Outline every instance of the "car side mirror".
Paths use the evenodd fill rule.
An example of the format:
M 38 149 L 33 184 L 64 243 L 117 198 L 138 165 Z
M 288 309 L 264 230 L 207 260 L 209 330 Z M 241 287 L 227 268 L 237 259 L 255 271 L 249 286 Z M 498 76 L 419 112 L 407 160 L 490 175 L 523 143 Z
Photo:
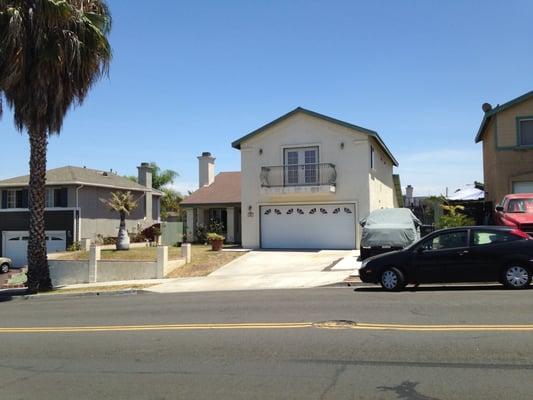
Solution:
M 426 249 L 422 246 L 421 246 L 417 248 L 416 252 L 419 254 L 423 253 L 425 250 Z
M 502 206 L 496 206 L 495 210 L 498 212 L 502 212 L 504 211 L 504 207 Z

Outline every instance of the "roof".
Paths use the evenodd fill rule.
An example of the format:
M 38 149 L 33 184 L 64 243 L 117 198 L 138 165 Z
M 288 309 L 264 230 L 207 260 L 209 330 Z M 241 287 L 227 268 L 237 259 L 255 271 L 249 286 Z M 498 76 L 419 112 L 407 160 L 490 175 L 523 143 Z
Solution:
M 80 167 L 68 166 L 52 169 L 46 172 L 46 186 L 65 185 L 78 185 L 102 187 L 108 187 L 110 188 L 146 192 L 151 191 L 157 194 L 162 194 L 159 191 L 145 187 L 127 177 L 120 176 L 113 172 L 109 172 Z M 0 181 L 0 187 L 6 187 L 27 186 L 29 183 L 29 174 Z
M 476 143 L 479 143 L 482 139 L 482 135 L 486 125 L 489 121 L 492 116 L 496 114 L 517 104 L 527 100 L 533 97 L 533 91 L 531 91 L 518 97 L 501 105 L 495 107 L 489 111 L 485 113 L 477 133 L 475 140 Z
M 510 194 L 505 196 L 506 199 L 532 199 L 533 197 L 533 193 L 517 193 L 515 194 Z
M 358 131 L 359 132 L 364 133 L 376 139 L 387 155 L 392 161 L 395 166 L 399 165 L 397 160 L 394 157 L 381 138 L 378 133 L 372 130 L 365 128 L 343 121 L 299 107 L 297 108 L 248 134 L 233 142 L 231 146 L 239 150 L 241 147 L 241 143 L 261 133 L 271 127 L 289 118 L 298 113 L 302 113 L 317 118 Z
M 457 190 L 446 199 L 456 201 L 479 200 L 484 199 L 485 195 L 484 191 L 476 187 L 472 183 L 463 187 Z
M 241 204 L 241 172 L 221 172 L 215 176 L 214 182 L 207 186 L 200 188 L 184 199 L 180 204 L 183 206 L 204 205 L 213 204 Z

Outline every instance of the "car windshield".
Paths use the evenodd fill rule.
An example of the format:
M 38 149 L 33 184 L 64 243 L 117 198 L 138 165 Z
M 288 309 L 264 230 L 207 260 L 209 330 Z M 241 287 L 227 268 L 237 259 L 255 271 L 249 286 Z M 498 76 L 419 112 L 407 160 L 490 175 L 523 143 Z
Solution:
M 507 212 L 512 213 L 533 213 L 533 199 L 511 199 L 508 204 L 507 211 Z

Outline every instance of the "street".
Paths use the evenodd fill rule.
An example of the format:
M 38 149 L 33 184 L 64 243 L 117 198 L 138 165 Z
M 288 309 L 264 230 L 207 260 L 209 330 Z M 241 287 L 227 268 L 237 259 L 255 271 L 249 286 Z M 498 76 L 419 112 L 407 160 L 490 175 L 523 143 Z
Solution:
M 418 400 L 441 399 L 529 399 L 533 397 L 533 290 L 507 291 L 496 285 L 473 287 L 426 287 L 400 293 L 385 293 L 373 287 L 168 294 L 147 293 L 94 296 L 67 296 L 57 295 L 0 301 L 0 396 L 1 400 L 38 398 L 49 399 L 402 399 Z

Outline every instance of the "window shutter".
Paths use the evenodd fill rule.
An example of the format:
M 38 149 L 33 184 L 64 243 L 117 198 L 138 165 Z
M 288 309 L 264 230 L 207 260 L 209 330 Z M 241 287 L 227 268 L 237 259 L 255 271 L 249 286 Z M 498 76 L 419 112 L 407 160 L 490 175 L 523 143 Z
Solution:
M 3 209 L 7 209 L 7 192 L 8 191 L 4 190 L 2 191 L 1 192 L 1 208 Z
M 16 193 L 15 201 L 16 205 L 16 208 L 23 208 L 22 201 L 22 190 L 17 190 Z
M 59 189 L 59 197 L 60 201 L 59 202 L 58 207 L 67 207 L 68 203 L 68 189 L 66 188 L 63 188 Z
M 28 200 L 28 191 L 27 189 L 23 189 L 21 192 L 21 197 L 20 195 L 21 201 L 21 208 L 28 208 L 29 203 Z

